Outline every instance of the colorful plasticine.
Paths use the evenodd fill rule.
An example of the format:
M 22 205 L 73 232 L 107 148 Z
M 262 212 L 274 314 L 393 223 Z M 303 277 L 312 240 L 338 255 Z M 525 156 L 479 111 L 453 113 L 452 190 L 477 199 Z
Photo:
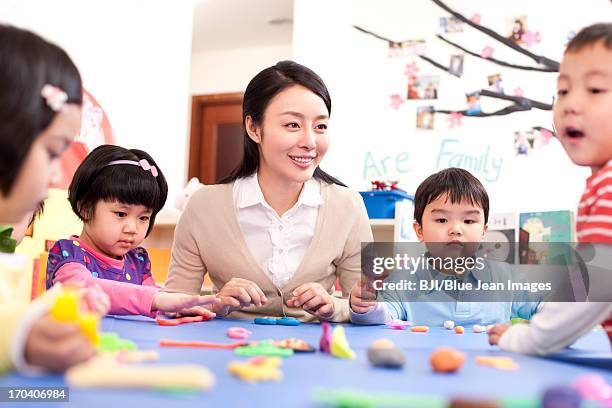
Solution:
M 258 317 L 254 319 L 254 323 L 256 324 L 265 325 L 276 325 L 277 323 L 277 319 L 272 317 Z
M 205 316 L 188 316 L 172 319 L 168 319 L 157 316 L 156 319 L 156 323 L 161 326 L 176 326 L 181 324 L 197 322 L 201 322 L 211 320 L 211 317 Z
M 101 352 L 112 352 L 128 350 L 137 350 L 136 344 L 132 341 L 120 338 L 117 333 L 111 332 L 100 333 L 99 340 L 98 350 Z
M 412 333 L 413 332 L 427 332 L 429 331 L 429 327 L 427 326 L 415 326 L 411 328 Z
M 248 346 L 248 343 L 244 342 L 239 342 L 227 344 L 227 343 L 206 342 L 202 341 L 188 341 L 165 339 L 159 340 L 159 346 L 164 347 L 176 347 L 199 348 L 224 349 L 234 349 L 238 347 Z
M 432 368 L 435 372 L 449 373 L 458 371 L 464 363 L 466 358 L 464 353 L 451 348 L 442 347 L 435 350 L 431 355 L 430 360 Z
M 280 381 L 282 378 L 282 373 L 280 367 L 282 364 L 282 360 L 278 357 L 255 357 L 243 362 L 232 361 L 228 366 L 228 371 L 242 380 L 253 383 L 263 381 Z
M 236 339 L 245 339 L 249 337 L 252 333 L 252 332 L 244 328 L 240 327 L 231 327 L 229 328 L 228 328 L 226 333 L 228 337 Z
M 413 324 L 412 322 L 408 321 L 403 321 L 398 319 L 394 319 L 384 324 L 388 326 L 392 329 L 397 330 L 402 330 L 407 326 L 409 326 Z
M 92 313 L 82 313 L 79 309 L 79 295 L 76 291 L 65 289 L 56 297 L 55 302 L 50 311 L 50 315 L 58 322 L 76 322 L 80 327 L 82 332 L 90 341 L 93 345 L 97 346 L 100 344 L 99 327 L 99 321 L 100 317 L 96 314 Z
M 331 335 L 330 328 L 330 324 L 327 322 L 321 322 L 322 332 L 319 343 L 319 350 L 324 353 L 330 353 Z
M 475 361 L 477 364 L 494 368 L 502 370 L 515 370 L 520 367 L 514 361 L 511 357 L 503 356 L 476 356 Z
M 271 344 L 267 340 L 262 342 L 256 343 L 249 345 L 235 348 L 234 353 L 239 356 L 255 357 L 257 356 L 280 357 L 288 357 L 293 356 L 294 352 L 292 349 L 283 348 L 275 346 Z
M 347 339 L 345 333 L 344 327 L 340 325 L 336 325 L 332 332 L 332 336 L 330 346 L 330 351 L 333 356 L 340 358 L 351 359 L 355 359 L 355 352 L 351 350 Z
M 455 329 L 455 333 L 458 334 L 464 334 L 464 327 L 462 326 L 456 326 Z

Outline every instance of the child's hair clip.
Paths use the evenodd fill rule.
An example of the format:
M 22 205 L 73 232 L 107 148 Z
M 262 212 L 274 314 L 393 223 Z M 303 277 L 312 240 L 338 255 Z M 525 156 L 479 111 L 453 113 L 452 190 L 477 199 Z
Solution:
M 105 167 L 113 165 L 122 164 L 126 164 L 138 166 L 142 168 L 142 169 L 146 171 L 150 171 L 153 176 L 156 177 L 158 176 L 158 172 L 156 167 L 151 165 L 146 159 L 141 159 L 140 161 L 124 160 L 118 160 L 112 161 L 105 166 Z
M 41 90 L 41 95 L 45 100 L 49 108 L 56 112 L 60 110 L 68 100 L 68 95 L 60 88 L 49 84 L 45 84 Z

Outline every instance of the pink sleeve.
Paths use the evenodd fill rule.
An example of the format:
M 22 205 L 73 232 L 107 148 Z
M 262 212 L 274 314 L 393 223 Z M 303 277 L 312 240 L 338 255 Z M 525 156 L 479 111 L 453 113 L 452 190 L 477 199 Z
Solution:
M 157 286 L 154 280 L 152 275 L 150 276 L 144 280 L 143 279 L 142 285 L 145 286 L 150 286 L 154 287 L 159 288 L 159 286 Z
M 155 317 L 155 313 L 151 312 L 152 305 L 154 296 L 160 289 L 155 286 L 150 286 L 150 283 L 144 286 L 123 282 L 94 278 L 89 270 L 79 263 L 71 262 L 63 265 L 57 270 L 54 278 L 54 282 L 77 281 L 83 282 L 87 286 L 98 284 L 109 297 L 111 306 L 109 314 L 123 315 L 134 314 Z

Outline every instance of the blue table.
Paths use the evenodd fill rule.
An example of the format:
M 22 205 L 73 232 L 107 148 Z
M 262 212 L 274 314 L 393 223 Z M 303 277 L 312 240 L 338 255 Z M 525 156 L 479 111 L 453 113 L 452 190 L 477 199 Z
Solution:
M 253 332 L 251 340 L 277 339 L 298 337 L 318 346 L 321 329 L 319 324 L 303 324 L 297 327 L 254 325 L 252 321 L 223 319 L 171 327 L 159 327 L 153 320 L 141 317 L 106 317 L 102 323 L 102 331 L 111 331 L 138 344 L 140 349 L 159 349 L 162 363 L 198 363 L 207 366 L 216 376 L 216 385 L 211 392 L 180 396 L 166 394 L 155 391 L 95 390 L 71 389 L 69 406 L 104 407 L 116 408 L 126 406 L 146 408 L 184 406 L 244 407 L 251 406 L 313 406 L 312 393 L 316 387 L 357 389 L 375 392 L 412 393 L 420 395 L 496 397 L 509 396 L 522 397 L 539 395 L 544 388 L 552 385 L 569 384 L 581 374 L 598 373 L 612 384 L 612 358 L 607 338 L 603 332 L 591 333 L 580 340 L 570 349 L 548 359 L 511 354 L 520 367 L 518 371 L 502 371 L 474 364 L 474 357 L 478 355 L 510 355 L 488 345 L 486 335 L 467 332 L 463 335 L 435 327 L 428 333 L 413 333 L 407 330 L 396 331 L 383 326 L 345 326 L 350 345 L 357 352 L 357 358 L 353 361 L 338 359 L 322 353 L 297 354 L 284 360 L 282 368 L 284 379 L 279 383 L 246 384 L 226 373 L 229 360 L 239 360 L 231 350 L 219 350 L 158 347 L 158 339 L 197 340 L 229 343 L 235 341 L 226 337 L 226 329 L 233 326 L 245 327 Z M 406 353 L 407 363 L 403 370 L 391 370 L 371 367 L 367 362 L 366 350 L 371 342 L 382 337 L 389 338 Z M 440 346 L 452 346 L 467 353 L 466 363 L 460 372 L 455 374 L 437 374 L 432 372 L 429 362 L 430 351 Z M 66 386 L 63 377 L 58 375 L 30 378 L 15 374 L 0 378 L 0 386 Z M 573 355 L 577 356 L 576 361 L 596 364 L 599 368 L 571 363 Z M 20 402 L 19 407 L 27 406 Z

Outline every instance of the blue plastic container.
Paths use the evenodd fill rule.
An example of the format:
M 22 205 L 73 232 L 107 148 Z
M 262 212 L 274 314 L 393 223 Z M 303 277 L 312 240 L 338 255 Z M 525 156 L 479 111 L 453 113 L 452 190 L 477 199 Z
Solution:
M 379 219 L 384 218 L 391 219 L 395 217 L 395 205 L 397 201 L 408 200 L 413 201 L 414 197 L 401 190 L 392 190 L 388 191 L 372 191 L 360 192 L 364 201 L 368 215 L 370 219 Z

